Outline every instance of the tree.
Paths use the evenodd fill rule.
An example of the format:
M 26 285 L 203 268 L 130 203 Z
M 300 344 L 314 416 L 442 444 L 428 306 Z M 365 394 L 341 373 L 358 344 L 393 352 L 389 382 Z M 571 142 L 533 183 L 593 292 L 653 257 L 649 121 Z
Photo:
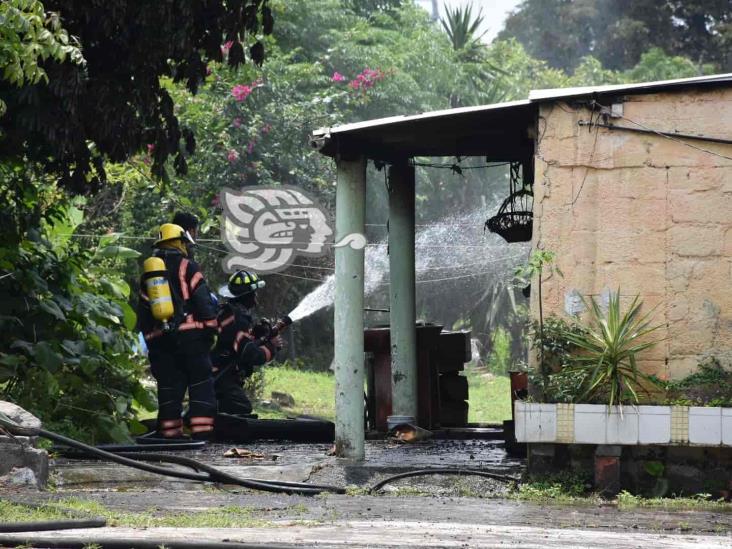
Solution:
M 404 0 L 342 0 L 343 6 L 351 10 L 355 13 L 359 15 L 368 17 L 375 13 L 382 12 L 392 12 L 402 6 Z
M 442 27 L 449 39 L 456 56 L 459 62 L 456 66 L 458 75 L 455 88 L 450 95 L 450 107 L 456 107 L 474 104 L 499 102 L 505 98 L 505 94 L 496 85 L 496 75 L 502 71 L 487 62 L 485 54 L 485 45 L 481 42 L 485 32 L 479 34 L 479 29 L 484 19 L 480 8 L 477 13 L 473 12 L 473 3 L 453 8 L 445 5 L 445 15 L 441 20 Z
M 20 86 L 42 82 L 48 83 L 48 75 L 39 63 L 49 58 L 63 63 L 68 57 L 73 64 L 83 64 L 83 58 L 79 49 L 61 26 L 59 18 L 56 14 L 46 14 L 42 4 L 35 0 L 6 0 L 0 4 L 0 68 L 2 79 L 15 86 Z M 5 114 L 6 108 L 4 101 L 0 97 L 0 117 Z
M 65 62 L 57 56 L 49 55 L 40 65 L 49 80 L 32 79 L 19 87 L 17 78 L 4 77 L 0 82 L 0 99 L 7 104 L 8 112 L 0 121 L 0 161 L 26 158 L 41 162 L 46 170 L 58 175 L 62 187 L 83 193 L 105 179 L 104 160 L 122 162 L 148 144 L 154 144 L 152 170 L 155 175 L 166 178 L 165 162 L 171 156 L 176 172 L 186 173 L 185 151 L 192 152 L 196 142 L 191 131 L 180 126 L 170 96 L 160 83 L 161 76 L 168 76 L 195 92 L 206 76 L 209 62 L 222 60 L 221 44 L 230 42 L 227 60 L 233 68 L 248 60 L 260 65 L 264 58 L 263 36 L 272 33 L 273 17 L 267 0 L 195 0 L 188 2 L 151 2 L 141 10 L 139 4 L 122 0 L 90 3 L 83 0 L 47 0 L 43 17 L 39 2 L 12 0 L 19 6 L 33 6 L 36 29 L 39 21 L 61 21 L 67 32 L 79 41 L 87 64 Z M 7 36 L 3 30 L 4 50 Z
M 0 225 L 0 399 L 13 401 L 37 414 L 49 429 L 57 429 L 91 442 L 129 441 L 129 431 L 142 426 L 134 419 L 138 411 L 154 409 L 155 399 L 142 383 L 144 362 L 136 351 L 135 314 L 129 304 L 130 287 L 124 280 L 121 267 L 140 253 L 119 244 L 114 234 L 93 242 L 80 240 L 75 234 L 84 217 L 82 197 L 69 202 L 52 179 L 30 164 L 3 162 L 0 166 L 0 199 L 4 205 Z
M 732 5 L 726 0 L 524 0 L 506 21 L 504 30 L 499 34 L 499 39 L 515 37 L 523 44 L 531 55 L 547 61 L 549 65 L 571 72 L 587 54 L 596 57 L 607 68 L 617 70 L 628 69 L 640 61 L 641 55 L 652 47 L 661 48 L 667 55 L 683 55 L 696 64 L 713 63 L 717 70 L 728 71 L 732 67 L 730 54 L 732 39 Z

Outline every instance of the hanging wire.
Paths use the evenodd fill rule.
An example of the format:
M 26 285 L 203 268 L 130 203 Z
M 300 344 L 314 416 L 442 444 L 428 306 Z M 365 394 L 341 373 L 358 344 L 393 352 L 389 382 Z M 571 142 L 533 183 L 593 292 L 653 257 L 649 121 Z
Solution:
M 509 165 L 512 163 L 510 162 L 505 162 L 489 163 L 481 165 L 464 166 L 460 164 L 461 160 L 459 158 L 458 161 L 453 163 L 436 163 L 424 162 L 410 161 L 409 165 L 416 167 L 425 167 L 439 169 L 449 169 L 454 171 L 459 170 L 485 169 Z
M 572 208 L 576 203 L 580 196 L 586 181 L 592 165 L 594 161 L 594 157 L 596 150 L 599 132 L 599 128 L 596 128 L 591 151 L 587 166 L 585 167 L 585 171 L 580 185 L 577 193 L 571 203 Z M 589 131 L 592 131 L 592 118 L 594 113 L 594 109 L 590 113 L 590 124 Z M 597 103 L 593 101 L 593 108 Z M 598 114 L 598 120 L 600 115 Z
M 659 136 L 678 143 L 693 149 L 728 160 L 732 161 L 732 157 L 695 145 L 675 136 L 669 134 L 649 127 L 639 122 L 633 120 L 623 115 L 619 116 L 631 123 L 636 125 L 647 131 L 651 132 Z
M 57 236 L 63 236 L 73 238 L 90 238 L 113 237 L 117 239 L 124 240 L 153 241 L 158 239 L 156 237 L 138 236 L 115 234 L 66 233 L 61 233 Z M 450 248 L 470 248 L 485 249 L 485 244 L 474 245 L 442 244 L 436 245 L 416 244 L 417 248 L 439 249 Z M 242 243 L 252 243 L 266 245 L 280 245 L 280 242 L 271 242 L 252 239 L 236 239 Z M 201 246 L 200 242 L 216 242 L 223 243 L 223 239 L 205 238 L 198 238 L 196 241 L 197 245 Z M 380 247 L 389 245 L 385 242 L 367 243 L 366 247 Z M 288 244 L 310 245 L 312 243 L 308 241 L 293 241 Z M 323 246 L 335 247 L 336 242 L 323 242 Z

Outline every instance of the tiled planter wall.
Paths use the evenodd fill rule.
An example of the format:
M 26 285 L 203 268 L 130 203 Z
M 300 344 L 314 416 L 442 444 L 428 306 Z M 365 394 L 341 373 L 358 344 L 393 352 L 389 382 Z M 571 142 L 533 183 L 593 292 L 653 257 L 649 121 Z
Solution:
M 542 404 L 517 401 L 515 405 L 515 429 L 517 442 L 541 443 L 632 445 L 669 445 L 732 446 L 732 409 L 715 407 L 655 406 L 616 406 L 581 404 Z

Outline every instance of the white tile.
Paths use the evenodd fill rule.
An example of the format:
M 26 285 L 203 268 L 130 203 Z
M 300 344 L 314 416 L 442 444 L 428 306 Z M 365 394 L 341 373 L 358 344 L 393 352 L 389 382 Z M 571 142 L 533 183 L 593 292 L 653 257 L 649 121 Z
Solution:
M 732 446 L 732 408 L 722 408 L 722 444 Z
M 722 421 L 721 408 L 717 407 L 689 407 L 689 443 L 694 444 L 717 445 L 721 444 L 722 438 Z
M 668 444 L 671 440 L 671 410 L 670 406 L 638 406 L 639 416 L 639 430 L 638 434 L 639 444 Z
M 619 444 L 634 445 L 638 443 L 639 433 L 639 422 L 637 410 L 631 406 L 612 406 L 607 419 L 606 444 Z
M 516 401 L 514 408 L 514 416 L 515 422 L 514 426 L 515 430 L 515 435 L 517 442 L 528 442 L 526 439 L 526 431 L 525 408 L 525 403 L 521 401 Z
M 525 436 L 527 442 L 555 442 L 556 438 L 557 425 L 556 418 L 556 406 L 552 404 L 531 404 L 524 413 L 525 419 Z
M 575 433 L 574 437 L 575 443 L 582 444 L 606 444 L 607 420 L 608 416 L 607 411 L 607 406 L 603 405 L 599 405 L 575 404 L 574 429 Z

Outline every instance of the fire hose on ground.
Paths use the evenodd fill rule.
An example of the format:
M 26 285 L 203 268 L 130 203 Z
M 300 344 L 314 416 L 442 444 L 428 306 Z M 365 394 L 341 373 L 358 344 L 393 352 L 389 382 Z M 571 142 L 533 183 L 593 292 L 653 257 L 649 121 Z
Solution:
M 296 495 L 317 495 L 325 492 L 337 494 L 346 494 L 345 488 L 335 486 L 271 480 L 258 480 L 234 476 L 219 469 L 187 457 L 158 453 L 112 452 L 95 447 L 38 427 L 21 426 L 0 412 L 0 429 L 14 436 L 41 437 L 77 450 L 87 457 L 106 460 L 155 474 L 187 480 L 236 485 L 255 490 Z M 9 524 L 0 524 L 0 533 L 104 527 L 106 523 L 106 519 L 99 517 L 86 517 L 75 519 Z M 476 476 L 504 482 L 516 483 L 517 479 L 513 477 L 469 469 L 424 469 L 393 475 L 379 481 L 368 490 L 368 494 L 374 494 L 387 484 L 404 478 L 436 474 L 445 475 Z M 153 462 L 180 465 L 190 468 L 192 472 L 177 470 L 144 462 Z M 70 510 L 59 509 L 68 513 L 74 513 Z
M 195 460 L 162 454 L 155 454 L 154 458 L 136 453 L 113 453 L 40 428 L 21 426 L 0 413 L 0 426 L 14 436 L 39 436 L 60 444 L 79 450 L 89 455 L 152 473 L 189 480 L 205 482 L 233 484 L 256 490 L 281 493 L 303 495 L 316 495 L 325 491 L 336 493 L 345 493 L 345 489 L 334 486 L 323 486 L 292 482 L 276 481 L 262 481 L 236 477 L 213 467 L 205 465 Z M 200 472 L 186 472 L 144 463 L 144 461 L 152 461 L 176 463 L 191 467 Z

